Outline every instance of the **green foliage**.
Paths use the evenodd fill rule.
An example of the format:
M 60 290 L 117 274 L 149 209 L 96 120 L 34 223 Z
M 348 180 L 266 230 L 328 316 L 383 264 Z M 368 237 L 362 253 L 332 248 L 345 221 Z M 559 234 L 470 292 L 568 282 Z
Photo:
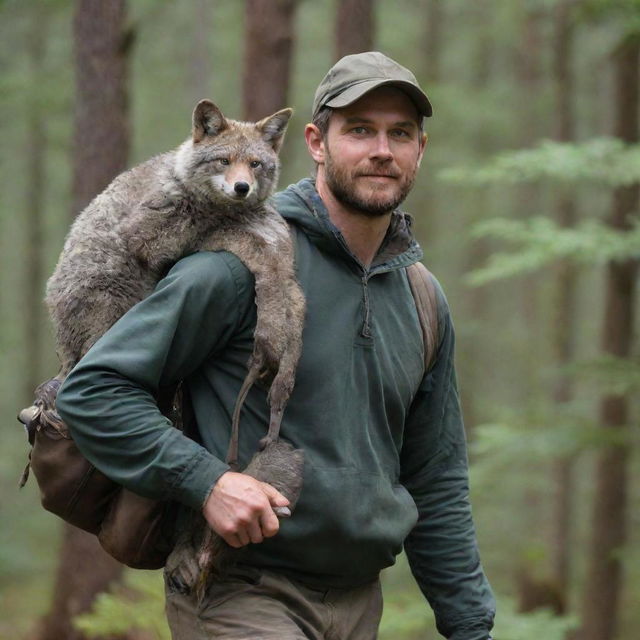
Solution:
M 518 613 L 514 601 L 505 597 L 498 597 L 496 625 L 493 631 L 494 638 L 503 640 L 566 640 L 566 633 L 578 626 L 575 616 L 557 616 L 551 611 L 544 609 L 528 613 Z M 435 620 L 432 612 L 421 595 L 395 592 L 389 598 L 385 598 L 384 613 L 380 627 L 380 640 L 436 640 L 440 638 L 435 629 Z
M 380 627 L 380 640 L 388 640 L 422 638 L 431 630 L 435 638 L 435 621 L 432 611 L 421 594 L 413 592 L 395 591 L 385 598 L 384 607 L 384 612 Z
M 164 596 L 160 572 L 129 571 L 126 576 L 124 586 L 120 586 L 113 592 L 100 594 L 96 600 L 92 612 L 77 617 L 74 622 L 75 626 L 90 638 L 95 638 L 125 633 L 133 629 L 142 630 L 157 640 L 170 640 L 170 633 L 164 616 Z
M 482 186 L 495 183 L 506 184 L 515 184 L 542 181 L 552 181 L 560 183 L 597 183 L 611 187 L 629 185 L 640 180 L 640 145 L 628 145 L 615 138 L 596 138 L 586 142 L 574 144 L 543 140 L 534 148 L 501 153 L 488 160 L 481 166 L 452 168 L 441 171 L 438 176 L 443 180 L 459 184 Z
M 592 221 L 584 222 L 574 228 L 563 228 L 551 219 L 544 217 L 535 217 L 522 221 L 501 218 L 488 220 L 478 224 L 472 229 L 475 238 L 494 238 L 510 244 L 514 249 L 509 252 L 496 252 L 491 255 L 487 265 L 470 273 L 467 277 L 467 283 L 477 286 L 499 279 L 508 278 L 528 273 L 561 259 L 567 259 L 586 265 L 603 264 L 611 260 L 623 260 L 640 255 L 640 223 L 635 219 L 629 231 L 618 231 L 603 223 Z
M 494 637 L 500 640 L 565 640 L 567 632 L 577 628 L 577 619 L 573 616 L 556 616 L 551 611 L 544 609 L 524 614 L 517 612 L 514 601 L 504 598 L 499 601 L 498 610 L 499 614 L 496 620 L 496 626 L 493 633 Z
M 555 415 L 535 423 L 528 416 L 522 416 L 512 422 L 498 422 L 479 425 L 472 450 L 479 457 L 473 470 L 475 474 L 484 466 L 511 466 L 514 460 L 525 460 L 543 463 L 553 459 L 573 455 L 589 449 L 614 444 L 630 444 L 637 436 L 632 428 L 624 429 L 606 430 L 576 415 L 560 415 L 558 410 Z
M 626 21 L 627 32 L 632 34 L 640 29 L 640 0 L 586 0 L 578 4 L 583 17 L 592 20 L 601 20 L 613 18 L 617 18 Z

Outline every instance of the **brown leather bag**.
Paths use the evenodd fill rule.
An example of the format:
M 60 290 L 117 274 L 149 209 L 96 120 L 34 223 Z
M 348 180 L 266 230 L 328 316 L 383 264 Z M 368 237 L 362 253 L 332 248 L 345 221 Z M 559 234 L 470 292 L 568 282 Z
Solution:
M 54 379 L 41 384 L 37 391 L 36 412 L 27 428 L 32 446 L 29 463 L 20 484 L 25 484 L 30 466 L 39 485 L 43 507 L 73 525 L 96 535 L 103 548 L 113 557 L 127 566 L 140 569 L 155 569 L 163 567 L 174 542 L 174 529 L 177 504 L 142 497 L 118 485 L 95 468 L 80 452 L 63 424 L 53 410 L 59 382 Z M 193 429 L 190 405 L 181 390 L 172 389 L 162 393 L 158 403 L 164 414 L 171 418 L 175 427 L 183 429 L 186 423 Z

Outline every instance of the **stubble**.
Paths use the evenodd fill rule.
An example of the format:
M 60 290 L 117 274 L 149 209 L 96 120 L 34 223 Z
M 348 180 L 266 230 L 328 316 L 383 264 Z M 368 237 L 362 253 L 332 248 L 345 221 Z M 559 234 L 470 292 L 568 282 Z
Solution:
M 370 189 L 363 193 L 364 188 L 359 189 L 356 183 L 359 177 L 369 172 L 383 175 L 389 171 L 383 167 L 372 167 L 366 170 L 360 169 L 349 170 L 336 164 L 328 148 L 326 150 L 324 167 L 326 183 L 336 199 L 344 205 L 359 212 L 367 217 L 380 217 L 396 209 L 406 198 L 413 186 L 417 171 L 417 165 L 409 175 L 399 175 L 389 172 L 398 182 L 399 187 L 394 194 L 385 194 L 383 189 Z

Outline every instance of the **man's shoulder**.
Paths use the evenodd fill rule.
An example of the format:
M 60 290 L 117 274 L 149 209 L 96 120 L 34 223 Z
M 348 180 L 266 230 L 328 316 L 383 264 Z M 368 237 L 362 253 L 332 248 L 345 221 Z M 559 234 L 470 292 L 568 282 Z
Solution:
M 314 180 L 310 178 L 304 178 L 296 183 L 290 184 L 283 189 L 275 193 L 271 198 L 271 202 L 275 209 L 281 213 L 290 209 L 308 208 L 310 199 L 314 196 L 318 197 Z
M 172 267 L 164 280 L 169 284 L 173 284 L 188 291 L 192 294 L 204 296 L 219 295 L 223 292 L 236 295 L 250 295 L 254 287 L 254 278 L 249 270 L 236 255 L 226 251 L 199 251 L 181 259 Z

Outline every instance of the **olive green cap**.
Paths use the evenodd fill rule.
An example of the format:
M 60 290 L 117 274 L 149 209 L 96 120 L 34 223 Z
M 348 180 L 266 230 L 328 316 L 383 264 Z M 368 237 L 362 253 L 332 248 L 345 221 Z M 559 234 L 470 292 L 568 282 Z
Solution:
M 381 86 L 393 86 L 403 90 L 414 103 L 420 115 L 427 117 L 432 116 L 432 107 L 426 95 L 420 87 L 413 73 L 390 58 L 379 52 L 364 52 L 343 57 L 330 69 L 316 90 L 313 104 L 312 119 L 323 106 L 338 108 L 348 106 L 370 91 Z

